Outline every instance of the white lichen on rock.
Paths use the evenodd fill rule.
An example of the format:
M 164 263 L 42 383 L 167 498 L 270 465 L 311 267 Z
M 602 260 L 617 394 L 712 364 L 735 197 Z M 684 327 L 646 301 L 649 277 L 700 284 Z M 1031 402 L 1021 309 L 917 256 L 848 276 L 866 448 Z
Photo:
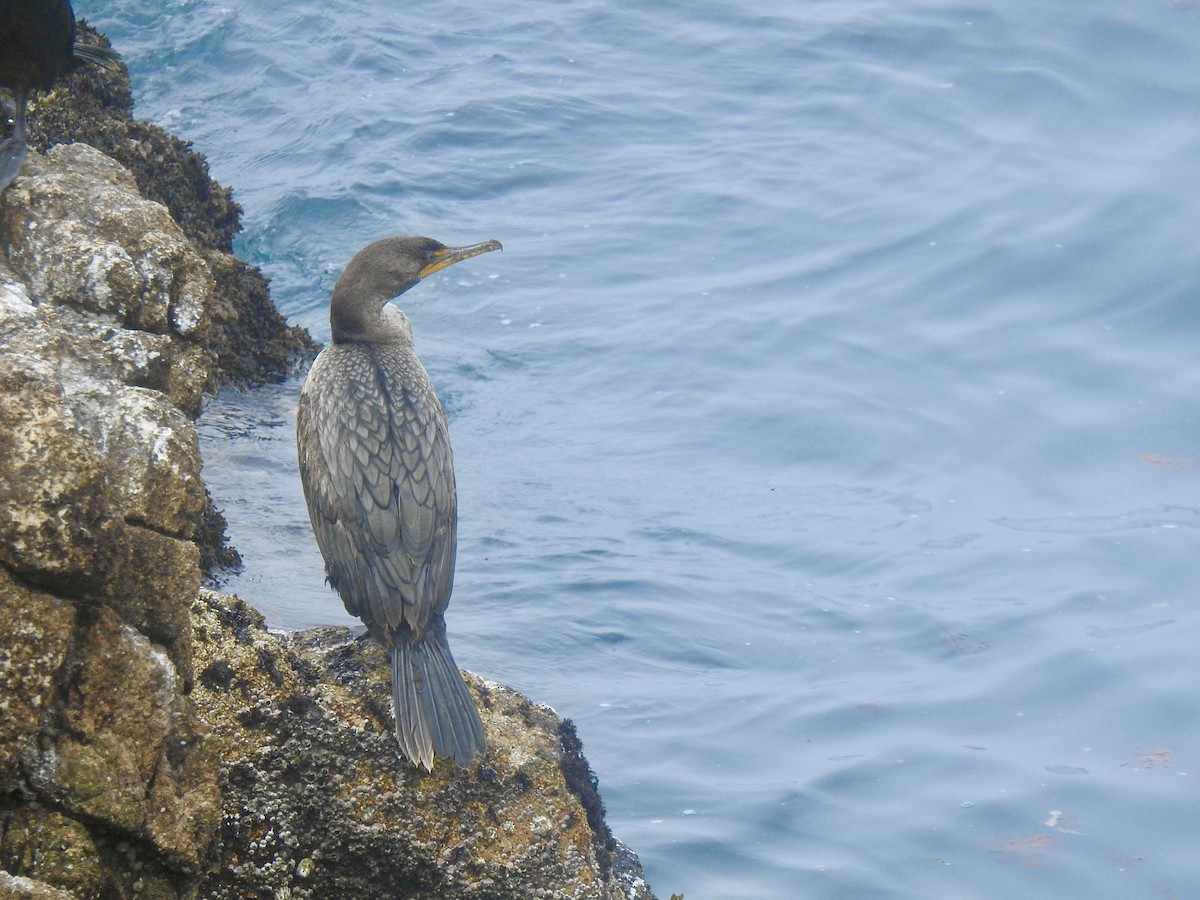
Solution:
M 36 296 L 48 301 L 111 315 L 127 327 L 191 337 L 204 326 L 214 283 L 206 263 L 198 255 L 164 206 L 141 196 L 131 175 L 116 162 L 86 144 L 57 145 L 46 157 L 31 156 L 20 179 L 10 187 L 0 211 L 9 240 L 9 261 Z

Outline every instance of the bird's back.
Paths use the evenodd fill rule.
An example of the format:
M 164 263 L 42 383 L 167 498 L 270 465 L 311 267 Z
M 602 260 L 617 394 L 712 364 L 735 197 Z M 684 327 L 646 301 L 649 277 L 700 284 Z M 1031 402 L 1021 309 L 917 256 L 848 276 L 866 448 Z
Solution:
M 329 346 L 316 358 L 302 391 L 296 418 L 300 469 L 310 516 L 330 581 L 351 613 L 362 618 L 376 635 L 390 644 L 394 631 L 409 629 L 419 638 L 433 617 L 445 611 L 452 590 L 456 549 L 457 515 L 453 463 L 444 414 L 428 376 L 409 345 L 346 343 Z
M 67 0 L 5 0 L 0 5 L 0 83 L 9 88 L 34 88 L 49 89 L 58 76 L 69 69 L 73 63 L 75 23 L 72 9 Z

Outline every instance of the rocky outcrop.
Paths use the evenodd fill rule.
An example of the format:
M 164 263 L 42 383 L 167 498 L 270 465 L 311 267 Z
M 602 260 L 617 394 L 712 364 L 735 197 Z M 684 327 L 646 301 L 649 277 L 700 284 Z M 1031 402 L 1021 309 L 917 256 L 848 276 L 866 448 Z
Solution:
M 217 767 L 204 748 L 188 697 L 193 672 L 190 606 L 200 586 L 199 551 L 193 540 L 205 502 L 193 418 L 213 357 L 203 339 L 213 279 L 162 206 L 144 200 L 123 168 L 87 145 L 71 145 L 28 159 L 24 173 L 0 199 L 0 239 L 6 252 L 0 270 L 0 732 L 0 868 L 82 896 L 181 896 L 210 858 L 221 809 Z
M 650 897 L 634 857 L 613 840 L 571 724 L 501 686 L 471 677 L 490 745 L 486 759 L 467 771 L 440 763 L 428 774 L 400 760 L 391 732 L 388 666 L 380 647 L 336 628 L 282 637 L 266 632 L 261 617 L 240 600 L 203 590 L 196 534 L 203 528 L 205 495 L 193 418 L 220 362 L 212 344 L 214 312 L 223 303 L 212 263 L 163 205 L 147 198 L 128 169 L 92 147 L 74 143 L 31 155 L 21 176 L 0 197 L 0 896 L 61 898 L 408 897 L 415 898 Z
M 204 343 L 216 360 L 205 368 L 205 392 L 212 393 L 222 384 L 246 386 L 281 380 L 318 349 L 303 327 L 289 326 L 273 305 L 264 275 L 232 254 L 232 240 L 240 228 L 241 210 L 229 190 L 210 179 L 206 159 L 189 145 L 156 126 L 133 118 L 129 79 L 124 67 L 82 66 L 63 76 L 49 93 L 35 93 L 29 105 L 31 147 L 44 152 L 57 145 L 75 142 L 94 146 L 125 168 L 143 197 L 163 205 L 208 267 L 213 281 Z M 205 574 L 241 564 L 236 550 L 225 544 L 223 516 L 208 502 L 196 537 Z M 76 32 L 79 41 L 107 46 L 107 40 L 81 21 Z
M 186 672 L 189 660 L 185 607 L 197 588 L 195 534 L 205 502 L 198 445 L 192 421 L 213 356 L 201 341 L 212 284 L 208 272 L 161 206 L 145 201 L 120 167 L 86 144 L 57 147 L 49 158 L 30 157 L 26 171 L 0 200 L 0 233 L 9 267 L 0 267 L 0 525 L 5 536 L 0 561 L 17 578 L 67 594 L 103 597 L 123 611 L 125 618 L 171 649 L 174 662 Z M 160 582 L 172 570 L 171 584 Z
M 87 144 L 55 146 L 48 158 L 33 153 L 0 204 L 0 233 L 5 241 L 11 295 L 10 314 L 35 313 L 29 297 L 35 297 L 48 327 L 18 330 L 35 341 L 70 335 L 60 348 L 43 347 L 41 353 L 24 353 L 28 359 L 55 359 L 58 350 L 72 361 L 74 381 L 97 380 L 93 359 L 101 362 L 103 377 L 159 391 L 191 417 L 199 412 L 201 398 L 216 357 L 207 345 L 208 313 L 215 286 L 209 269 L 162 205 L 144 199 L 127 170 Z
M 615 842 L 604 822 L 598 794 L 569 722 L 500 685 L 468 677 L 490 743 L 486 759 L 467 771 L 439 759 L 431 774 L 405 763 L 397 752 L 392 726 L 388 660 L 380 644 L 342 628 L 317 629 L 285 636 L 267 633 L 261 616 L 238 599 L 204 591 L 193 609 L 198 678 L 193 700 L 221 761 L 224 804 L 240 814 L 223 820 L 219 860 L 201 886 L 201 895 L 218 900 L 255 896 L 327 897 L 492 898 L 566 897 L 610 899 L 650 897 L 634 857 Z
M 83 65 L 61 79 L 49 93 L 35 94 L 30 104 L 31 147 L 44 151 L 61 143 L 80 142 L 94 146 L 124 167 L 147 199 L 163 205 L 212 272 L 215 292 L 209 309 L 208 344 L 217 358 L 210 370 L 209 391 L 224 383 L 247 385 L 281 380 L 301 361 L 315 353 L 316 347 L 304 328 L 289 326 L 272 304 L 265 276 L 232 255 L 232 240 L 240 228 L 241 210 L 228 189 L 210 179 L 206 160 L 187 143 L 132 116 L 133 101 L 126 71 Z M 85 42 L 107 44 L 103 37 L 81 22 L 77 38 Z

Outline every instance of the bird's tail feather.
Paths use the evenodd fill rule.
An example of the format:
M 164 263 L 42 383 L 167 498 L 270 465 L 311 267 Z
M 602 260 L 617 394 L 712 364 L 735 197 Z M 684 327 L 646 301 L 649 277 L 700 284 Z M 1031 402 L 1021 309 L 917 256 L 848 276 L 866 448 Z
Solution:
M 404 756 L 432 771 L 434 755 L 453 759 L 459 766 L 466 766 L 472 758 L 485 752 L 482 725 L 473 700 L 449 650 L 444 628 L 433 627 L 420 640 L 410 641 L 404 634 L 397 634 L 391 652 L 393 697 L 395 709 L 397 739 Z
M 99 65 L 107 69 L 113 69 L 118 68 L 117 64 L 122 61 L 121 55 L 116 51 L 110 48 L 101 46 L 76 42 L 73 46 L 73 56 L 80 61 Z

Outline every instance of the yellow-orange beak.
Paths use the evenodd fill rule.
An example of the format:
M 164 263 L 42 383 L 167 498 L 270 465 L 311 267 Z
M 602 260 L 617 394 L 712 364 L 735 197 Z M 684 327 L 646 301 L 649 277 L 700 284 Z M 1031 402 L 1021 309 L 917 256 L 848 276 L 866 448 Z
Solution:
M 421 270 L 419 274 L 422 279 L 457 262 L 494 250 L 501 250 L 502 246 L 498 240 L 488 240 L 476 244 L 455 248 L 446 248 L 434 251 L 431 255 L 430 261 Z

